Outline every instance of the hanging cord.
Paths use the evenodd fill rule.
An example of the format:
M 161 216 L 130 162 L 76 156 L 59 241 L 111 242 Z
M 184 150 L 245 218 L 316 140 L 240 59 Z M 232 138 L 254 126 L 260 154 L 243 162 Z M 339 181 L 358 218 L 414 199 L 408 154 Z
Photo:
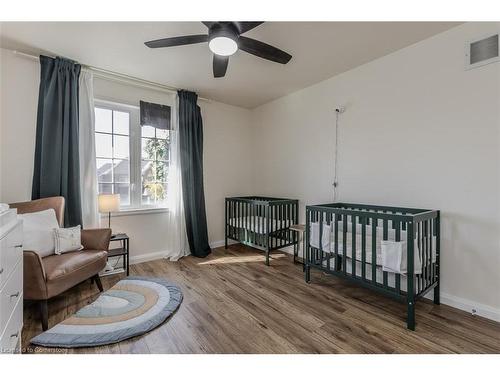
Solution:
M 337 192 L 338 186 L 338 151 L 339 135 L 338 137 L 339 129 L 339 115 L 344 112 L 343 106 L 335 109 L 335 116 L 336 114 L 335 123 L 335 146 L 334 171 L 333 194 L 333 202 L 337 202 L 338 196 L 338 190 Z

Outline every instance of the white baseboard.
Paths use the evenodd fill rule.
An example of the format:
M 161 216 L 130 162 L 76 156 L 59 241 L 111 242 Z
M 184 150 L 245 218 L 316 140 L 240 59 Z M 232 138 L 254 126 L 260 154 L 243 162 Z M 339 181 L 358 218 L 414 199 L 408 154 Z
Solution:
M 156 252 L 152 252 L 144 254 L 133 256 L 130 257 L 130 264 L 137 264 L 159 259 L 164 258 L 166 254 L 166 251 L 158 251 Z
M 480 316 L 494 321 L 500 322 L 500 309 L 499 309 L 473 301 L 441 292 L 440 299 L 441 304 L 444 304 L 458 309 L 469 313 L 472 315 Z M 433 293 L 432 291 L 424 297 L 433 300 Z
M 137 264 L 164 258 L 166 254 L 166 251 L 157 251 L 155 252 L 151 252 L 133 256 L 130 257 L 130 264 Z M 209 244 L 211 248 L 223 247 L 225 244 L 225 240 L 220 240 L 222 241 L 215 241 Z M 228 242 L 230 244 L 234 244 L 239 243 L 230 239 Z
M 441 292 L 441 303 L 458 309 L 476 315 L 495 321 L 500 322 L 500 309 L 499 309 L 473 301 Z M 136 264 L 164 258 L 166 251 L 158 251 L 130 257 L 130 264 Z M 224 239 L 210 243 L 211 248 L 223 247 L 225 243 Z M 293 254 L 293 247 L 280 249 L 287 253 Z M 431 291 L 425 298 L 433 299 L 433 294 Z M 234 244 L 238 243 L 237 241 L 229 240 L 228 244 Z
M 212 249 L 225 246 L 225 241 L 223 240 L 218 240 L 220 241 L 216 241 L 212 242 L 209 244 Z M 235 244 L 239 242 L 229 239 L 228 242 L 229 245 Z

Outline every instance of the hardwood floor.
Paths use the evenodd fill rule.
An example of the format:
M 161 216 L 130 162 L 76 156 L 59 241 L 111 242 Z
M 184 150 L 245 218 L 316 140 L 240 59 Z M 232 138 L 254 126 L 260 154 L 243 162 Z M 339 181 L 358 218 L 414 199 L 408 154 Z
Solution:
M 178 284 L 184 293 L 184 301 L 175 315 L 167 322 L 148 334 L 113 345 L 71 350 L 62 349 L 52 350 L 29 345 L 29 339 L 41 331 L 37 310 L 32 306 L 26 306 L 24 314 L 23 348 L 28 352 L 87 353 L 500 353 L 500 324 L 444 305 L 436 306 L 426 301 L 419 301 L 416 306 L 416 331 L 407 331 L 405 321 L 406 311 L 404 305 L 363 288 L 354 286 L 338 278 L 313 271 L 311 285 L 304 282 L 302 266 L 293 264 L 290 256 L 282 253 L 273 253 L 270 267 L 265 267 L 262 252 L 240 245 L 233 245 L 227 251 L 222 248 L 215 249 L 213 254 L 203 259 L 188 257 L 176 262 L 158 260 L 131 266 L 131 274 L 164 277 Z M 53 326 L 98 297 L 98 287 L 85 282 L 49 302 L 49 327 Z M 108 289 L 119 280 L 120 276 L 103 277 L 104 288 Z

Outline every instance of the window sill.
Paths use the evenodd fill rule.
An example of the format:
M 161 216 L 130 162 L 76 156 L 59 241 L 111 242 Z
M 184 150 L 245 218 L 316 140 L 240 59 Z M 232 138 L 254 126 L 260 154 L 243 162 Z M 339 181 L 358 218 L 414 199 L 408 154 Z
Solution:
M 111 213 L 112 218 L 113 217 L 128 216 L 136 215 L 151 214 L 155 214 L 168 213 L 169 209 L 166 207 L 161 207 L 157 208 L 138 208 L 124 209 L 118 212 L 115 212 Z M 102 219 L 103 218 L 107 218 L 109 216 L 106 214 L 101 214 Z

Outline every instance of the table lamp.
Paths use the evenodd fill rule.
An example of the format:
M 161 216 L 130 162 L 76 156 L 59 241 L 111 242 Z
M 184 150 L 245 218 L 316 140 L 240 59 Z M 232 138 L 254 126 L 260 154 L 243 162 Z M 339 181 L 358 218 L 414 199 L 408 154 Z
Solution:
M 120 194 L 99 194 L 98 197 L 98 207 L 100 213 L 108 213 L 108 226 L 111 230 L 111 212 L 115 212 L 119 211 L 120 207 Z

